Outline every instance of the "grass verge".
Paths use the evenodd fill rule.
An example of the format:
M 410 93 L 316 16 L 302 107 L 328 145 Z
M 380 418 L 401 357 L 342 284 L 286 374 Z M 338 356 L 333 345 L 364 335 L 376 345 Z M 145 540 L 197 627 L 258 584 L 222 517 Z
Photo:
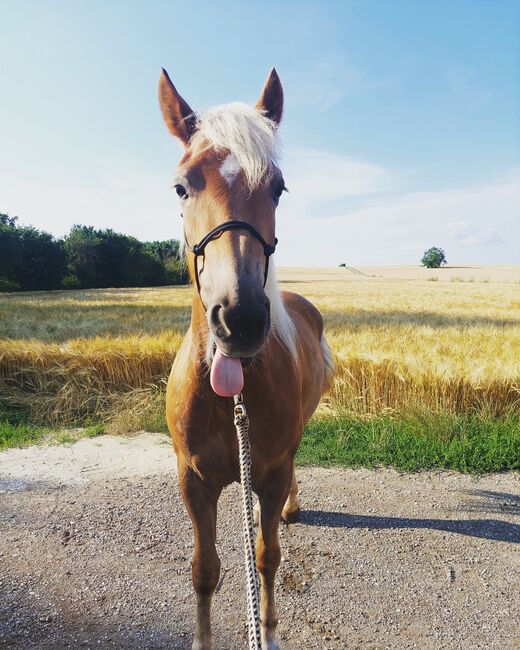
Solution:
M 434 412 L 418 407 L 415 411 L 387 414 L 364 418 L 356 414 L 315 416 L 307 425 L 296 460 L 299 465 L 362 467 L 370 468 L 384 466 L 406 471 L 441 469 L 476 474 L 520 469 L 520 414 L 515 411 L 499 416 L 484 413 L 460 414 L 448 412 Z M 35 426 L 11 417 L 6 420 L 0 418 L 0 450 L 12 447 L 19 447 L 37 443 L 71 443 L 83 437 L 91 437 L 104 433 L 120 433 L 142 430 L 167 433 L 163 391 L 134 392 L 131 399 L 121 400 L 119 411 L 105 422 L 81 428 L 59 429 Z
M 424 412 L 389 416 L 385 415 L 363 420 L 353 416 L 316 418 L 307 425 L 297 457 L 297 464 L 304 465 L 365 467 L 389 466 L 399 470 L 412 471 L 435 469 L 445 469 L 477 474 L 510 470 L 520 470 L 520 416 L 513 414 L 496 418 L 480 414 L 470 415 Z
M 33 444 L 61 444 L 72 443 L 82 438 L 93 437 L 105 433 L 105 426 L 102 424 L 97 424 L 90 426 L 71 429 L 53 429 L 46 427 L 41 427 L 26 423 L 14 423 L 7 420 L 0 420 L 0 452 L 9 448 L 15 448 L 24 447 Z

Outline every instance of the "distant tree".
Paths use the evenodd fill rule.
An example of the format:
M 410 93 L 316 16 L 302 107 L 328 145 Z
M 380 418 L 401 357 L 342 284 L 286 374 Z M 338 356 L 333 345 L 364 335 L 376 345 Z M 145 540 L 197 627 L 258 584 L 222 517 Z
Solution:
M 346 268 L 347 264 L 346 266 L 346 263 L 343 263 L 339 264 L 339 267 L 342 268 Z
M 95 229 L 90 226 L 74 225 L 69 234 L 65 239 L 65 248 L 67 252 L 69 276 L 67 277 L 69 285 L 81 288 L 92 288 L 101 286 L 102 278 L 101 280 L 102 273 L 99 267 L 102 265 L 100 244 L 102 240 L 98 236 Z
M 143 244 L 139 242 L 131 257 L 134 267 L 133 272 L 128 275 L 130 282 L 130 286 L 161 286 L 169 284 L 167 277 L 167 271 L 165 267 L 159 260 L 148 254 L 143 249 Z
M 166 262 L 165 266 L 167 281 L 167 285 L 189 284 L 190 280 L 186 264 L 183 259 L 172 260 Z
M 50 234 L 31 227 L 19 228 L 21 243 L 21 262 L 18 269 L 18 276 L 21 287 L 26 290 L 52 290 L 61 288 L 63 279 L 67 270 L 66 255 L 62 240 L 57 240 Z
M 9 226 L 15 227 L 18 219 L 18 217 L 11 217 L 7 214 L 5 213 L 0 213 L 0 225 Z
M 182 258 L 180 242 L 178 240 L 170 239 L 171 240 L 146 242 L 144 244 L 144 251 L 160 260 L 166 270 L 167 284 L 185 284 L 189 282 L 189 277 L 186 266 Z
M 167 272 L 161 260 L 147 253 L 145 244 L 133 237 L 117 233 L 110 229 L 97 230 L 90 226 L 75 225 L 65 240 L 65 245 L 69 259 L 67 285 L 84 288 L 128 287 L 133 286 L 155 286 L 167 284 Z
M 172 239 L 162 241 L 157 241 L 145 242 L 143 245 L 145 252 L 157 258 L 164 264 L 171 260 L 178 260 L 181 258 L 180 243 L 178 240 Z
M 21 251 L 21 247 L 16 226 L 17 217 L 10 217 L 8 214 L 0 213 L 0 291 L 9 291 L 21 288 L 17 275 L 17 271 L 19 266 Z
M 61 288 L 94 288 L 148 286 L 157 286 L 186 283 L 189 279 L 181 255 L 180 243 L 176 240 L 141 242 L 134 237 L 115 232 L 111 229 L 99 230 L 91 226 L 75 225 L 64 239 L 56 239 L 50 234 L 31 227 L 19 226 L 16 218 L 0 212 L 0 291 L 27 290 L 47 290 Z
M 0 214 L 0 290 L 50 290 L 60 288 L 66 271 L 66 256 L 62 241 L 56 239 L 51 235 L 31 227 L 22 227 L 18 226 L 16 217 L 10 217 L 6 214 Z
M 421 260 L 422 265 L 427 268 L 440 268 L 440 266 L 447 263 L 445 253 L 443 249 L 438 247 L 432 247 L 425 252 Z

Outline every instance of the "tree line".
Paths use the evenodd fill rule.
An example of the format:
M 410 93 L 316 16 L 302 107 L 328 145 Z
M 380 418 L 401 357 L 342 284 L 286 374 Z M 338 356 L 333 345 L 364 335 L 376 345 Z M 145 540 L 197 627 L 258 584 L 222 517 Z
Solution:
M 87 225 L 74 225 L 68 235 L 63 238 L 57 238 L 48 233 L 29 226 L 20 226 L 18 218 L 0 213 L 0 291 L 72 289 L 119 287 L 146 287 L 188 283 L 188 275 L 182 260 L 180 245 L 177 240 L 142 242 L 134 237 L 115 232 L 110 229 L 99 230 Z

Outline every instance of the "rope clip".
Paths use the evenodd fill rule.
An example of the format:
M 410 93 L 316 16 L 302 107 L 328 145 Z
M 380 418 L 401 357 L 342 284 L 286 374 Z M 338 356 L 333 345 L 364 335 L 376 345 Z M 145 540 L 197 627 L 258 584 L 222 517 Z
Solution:
M 245 405 L 243 402 L 243 398 L 242 393 L 238 393 L 240 394 L 234 396 L 234 400 L 235 404 L 234 408 L 235 424 L 239 424 L 247 417 L 247 413 Z

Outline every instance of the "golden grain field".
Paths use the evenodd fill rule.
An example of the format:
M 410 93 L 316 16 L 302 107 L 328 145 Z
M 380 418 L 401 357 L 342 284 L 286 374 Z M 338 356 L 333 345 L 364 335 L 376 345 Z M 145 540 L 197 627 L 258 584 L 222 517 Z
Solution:
M 283 269 L 278 273 L 283 287 L 302 294 L 314 302 L 324 315 L 329 342 L 336 358 L 337 370 L 333 386 L 321 407 L 322 412 L 342 413 L 351 412 L 364 416 L 416 407 L 454 412 L 479 411 L 497 415 L 520 408 L 520 267 L 495 267 L 445 268 L 433 271 L 411 267 L 375 268 L 365 269 Z M 152 289 L 117 289 L 15 294 L 0 294 L 0 407 L 4 410 L 23 410 L 36 423 L 65 424 L 84 419 L 109 419 L 114 429 L 129 429 L 140 426 L 143 414 L 162 408 L 164 383 L 190 317 L 192 287 L 172 287 Z

